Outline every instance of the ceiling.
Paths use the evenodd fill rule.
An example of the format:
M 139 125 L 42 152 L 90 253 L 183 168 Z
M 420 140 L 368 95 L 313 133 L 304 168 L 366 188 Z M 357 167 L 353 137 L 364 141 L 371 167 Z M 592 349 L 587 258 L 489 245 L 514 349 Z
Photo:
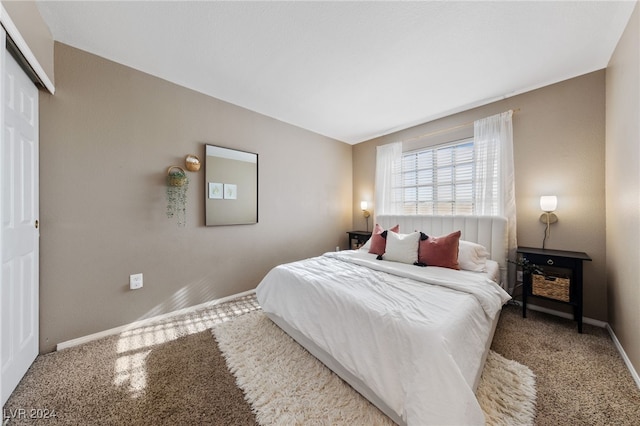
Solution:
M 156 1 L 124 2 L 100 1 L 78 2 L 37 1 L 37 5 L 54 39 L 222 100 L 338 140 L 353 144 L 606 67 L 634 8 L 636 1 L 528 1 L 316 2 L 296 1 L 228 2 Z

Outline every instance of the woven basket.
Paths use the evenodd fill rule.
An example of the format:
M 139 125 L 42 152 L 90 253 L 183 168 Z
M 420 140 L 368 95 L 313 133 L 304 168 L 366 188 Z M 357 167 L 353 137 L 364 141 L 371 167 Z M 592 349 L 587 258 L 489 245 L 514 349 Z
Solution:
M 532 294 L 535 296 L 541 296 L 566 302 L 570 302 L 570 279 L 562 277 L 539 275 L 541 274 L 532 274 Z
M 177 166 L 170 166 L 167 171 L 167 185 L 175 187 L 182 187 L 186 183 L 187 177 L 184 170 Z
M 199 158 L 196 156 L 191 154 L 186 156 L 185 161 L 185 165 L 188 171 L 196 172 L 200 170 L 201 164 Z

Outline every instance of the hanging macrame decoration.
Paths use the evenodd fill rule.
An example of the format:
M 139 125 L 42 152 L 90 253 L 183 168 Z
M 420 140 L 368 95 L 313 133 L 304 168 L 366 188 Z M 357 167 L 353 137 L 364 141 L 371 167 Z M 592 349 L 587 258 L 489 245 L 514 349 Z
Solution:
M 186 224 L 186 212 L 187 192 L 189 180 L 185 172 L 182 168 L 176 166 L 172 166 L 168 168 L 166 180 L 167 185 L 166 189 L 167 201 L 167 217 L 177 219 L 178 226 L 184 227 Z

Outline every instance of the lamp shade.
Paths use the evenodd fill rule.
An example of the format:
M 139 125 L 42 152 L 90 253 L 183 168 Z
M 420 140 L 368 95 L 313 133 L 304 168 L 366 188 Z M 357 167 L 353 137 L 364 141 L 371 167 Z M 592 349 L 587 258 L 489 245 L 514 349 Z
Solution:
M 557 206 L 557 196 L 541 196 L 540 199 L 540 207 L 543 211 L 547 212 L 551 212 L 556 210 Z
M 367 201 L 361 201 L 360 206 L 361 206 L 361 210 L 366 210 L 368 206 L 368 205 Z

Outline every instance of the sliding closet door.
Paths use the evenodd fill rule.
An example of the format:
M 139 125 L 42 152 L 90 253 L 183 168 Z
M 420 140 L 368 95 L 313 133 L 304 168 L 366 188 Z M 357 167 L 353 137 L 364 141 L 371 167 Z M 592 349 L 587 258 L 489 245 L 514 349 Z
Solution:
M 1 272 L 0 277 L 0 398 L 3 405 L 37 356 L 39 341 L 38 331 L 39 287 L 39 185 L 38 168 L 39 164 L 38 123 L 38 92 L 36 87 L 5 48 L 5 31 L 1 31 L 0 69 L 2 75 L 0 117 L 2 128 L 0 136 L 0 241 Z

